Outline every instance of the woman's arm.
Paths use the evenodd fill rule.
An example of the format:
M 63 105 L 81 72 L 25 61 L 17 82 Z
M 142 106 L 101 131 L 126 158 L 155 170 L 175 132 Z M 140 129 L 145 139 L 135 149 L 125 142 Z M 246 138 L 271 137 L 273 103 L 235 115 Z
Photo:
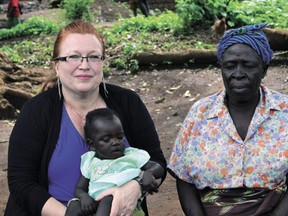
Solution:
M 186 216 L 205 216 L 204 210 L 202 206 L 201 199 L 198 190 L 195 186 L 194 184 L 191 184 L 184 181 L 178 178 L 176 180 L 177 189 L 180 202 L 182 209 Z
M 41 167 L 42 157 L 45 147 L 48 128 L 47 127 L 49 120 L 45 118 L 45 109 L 39 104 L 35 102 L 30 102 L 24 105 L 12 131 L 9 142 L 8 157 L 8 182 L 10 193 L 13 199 L 22 210 L 33 215 L 40 215 L 43 207 L 47 201 L 51 196 L 44 185 L 40 185 L 39 178 Z
M 111 195 L 113 196 L 113 198 L 110 216 L 127 215 L 132 215 L 133 212 L 137 204 L 138 200 L 141 196 L 141 193 L 140 186 L 137 181 L 133 180 L 120 187 L 114 187 L 104 191 L 96 198 L 96 201 L 100 201 L 102 199 L 106 196 Z
M 41 216 L 64 216 L 65 214 L 66 208 L 63 204 L 59 202 L 55 199 L 52 197 L 47 200 L 47 201 L 44 205 L 42 209 Z

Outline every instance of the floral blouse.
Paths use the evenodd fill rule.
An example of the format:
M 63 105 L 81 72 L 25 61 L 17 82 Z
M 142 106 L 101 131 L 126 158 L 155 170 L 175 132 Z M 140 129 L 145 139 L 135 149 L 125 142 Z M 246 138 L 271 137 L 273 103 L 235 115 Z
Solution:
M 184 121 L 174 145 L 170 159 L 168 169 L 179 178 L 189 183 L 193 183 L 199 189 L 203 189 L 207 187 L 214 189 L 237 188 L 243 187 L 254 188 L 267 188 L 272 190 L 276 189 L 282 191 L 286 191 L 286 175 L 288 171 L 288 96 L 277 92 L 271 91 L 264 86 L 260 86 L 260 100 L 248 129 L 247 135 L 244 141 L 240 138 L 237 132 L 227 108 L 224 103 L 225 99 L 225 90 L 200 100 L 193 105 Z

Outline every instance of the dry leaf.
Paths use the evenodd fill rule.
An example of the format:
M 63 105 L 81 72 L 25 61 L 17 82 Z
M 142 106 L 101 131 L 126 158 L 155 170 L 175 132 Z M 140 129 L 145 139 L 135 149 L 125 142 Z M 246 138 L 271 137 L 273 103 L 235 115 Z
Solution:
M 189 90 L 187 90 L 184 94 L 183 96 L 187 98 L 187 97 L 191 97 L 191 94 Z

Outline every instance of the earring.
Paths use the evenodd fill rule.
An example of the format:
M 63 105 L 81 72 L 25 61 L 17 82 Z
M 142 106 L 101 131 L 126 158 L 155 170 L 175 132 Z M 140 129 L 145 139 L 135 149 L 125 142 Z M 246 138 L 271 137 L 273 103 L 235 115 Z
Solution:
M 104 90 L 106 97 L 108 94 L 108 89 L 107 91 L 105 80 L 103 75 L 102 80 Z
M 62 96 L 61 89 L 61 82 L 59 77 L 57 74 L 57 82 L 58 92 L 59 98 L 61 101 Z

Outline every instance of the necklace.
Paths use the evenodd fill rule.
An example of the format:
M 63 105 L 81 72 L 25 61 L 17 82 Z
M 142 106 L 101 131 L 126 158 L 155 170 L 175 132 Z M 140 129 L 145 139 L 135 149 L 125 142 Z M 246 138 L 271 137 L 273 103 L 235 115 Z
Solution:
M 70 113 L 70 117 L 72 120 L 73 123 L 77 123 L 75 124 L 81 126 L 79 127 L 84 127 L 85 121 L 85 115 L 82 115 L 75 110 L 72 106 L 72 105 L 66 102 L 65 101 L 66 110 L 67 108 L 69 115 Z M 75 122 L 73 122 L 74 119 Z
M 78 131 L 82 136 L 83 138 L 84 136 L 84 127 L 87 113 L 92 110 L 98 108 L 98 104 L 100 99 L 100 95 L 99 95 L 95 103 L 96 104 L 91 107 L 93 108 L 83 114 L 83 112 L 81 113 L 78 112 L 71 104 L 66 101 L 65 102 L 65 106 L 67 110 L 71 120 Z

